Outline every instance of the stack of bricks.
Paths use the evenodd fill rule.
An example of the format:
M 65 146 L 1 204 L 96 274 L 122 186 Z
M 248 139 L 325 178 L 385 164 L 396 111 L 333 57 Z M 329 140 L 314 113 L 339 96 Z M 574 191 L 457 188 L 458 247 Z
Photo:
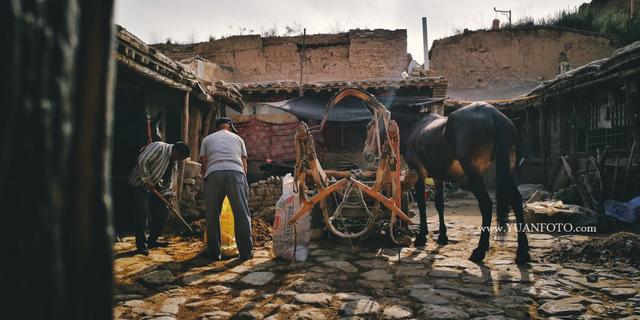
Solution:
M 248 159 L 254 161 L 265 161 L 268 159 L 276 161 L 288 161 L 295 160 L 295 135 L 298 126 L 298 122 L 281 123 L 270 123 L 262 121 L 252 116 L 251 120 L 236 124 L 239 134 L 244 140 L 248 155 Z
M 273 176 L 265 180 L 261 180 L 250 185 L 250 193 L 248 201 L 250 211 L 252 212 L 252 216 L 256 217 L 260 217 L 270 222 L 272 221 L 275 211 L 275 206 L 277 202 L 282 194 L 282 177 L 277 176 Z

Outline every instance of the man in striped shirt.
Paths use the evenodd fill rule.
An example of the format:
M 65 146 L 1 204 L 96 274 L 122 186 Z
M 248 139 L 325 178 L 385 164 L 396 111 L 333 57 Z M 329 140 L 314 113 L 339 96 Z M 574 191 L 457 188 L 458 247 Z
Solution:
M 156 247 L 166 247 L 167 243 L 159 242 L 158 239 L 168 217 L 168 210 L 161 201 L 150 191 L 159 188 L 162 195 L 169 196 L 173 194 L 171 186 L 171 174 L 176 165 L 176 161 L 181 161 L 190 156 L 190 148 L 183 141 L 172 144 L 161 142 L 153 142 L 146 146 L 138 156 L 137 163 L 127 180 L 133 188 L 132 194 L 134 202 L 136 229 L 136 245 L 138 253 L 148 256 L 148 249 Z M 147 216 L 150 216 L 149 227 L 149 239 L 144 235 L 147 227 Z

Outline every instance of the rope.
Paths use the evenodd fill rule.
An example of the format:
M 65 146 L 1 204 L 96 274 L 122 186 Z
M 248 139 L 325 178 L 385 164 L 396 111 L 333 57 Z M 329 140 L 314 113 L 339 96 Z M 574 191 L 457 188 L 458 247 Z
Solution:
M 297 223 L 295 223 L 293 224 L 294 232 L 294 250 L 291 263 L 293 263 L 297 261 L 296 255 L 297 257 L 297 226 L 296 228 Z

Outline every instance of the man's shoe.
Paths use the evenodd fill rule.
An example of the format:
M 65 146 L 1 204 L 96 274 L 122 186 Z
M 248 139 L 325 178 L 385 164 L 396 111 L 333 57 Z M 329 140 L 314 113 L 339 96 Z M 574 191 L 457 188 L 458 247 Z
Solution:
M 149 250 L 146 248 L 139 248 L 136 250 L 136 254 L 140 254 L 146 256 L 150 255 L 149 254 Z
M 253 253 L 252 253 L 248 256 L 239 256 L 239 258 L 241 261 L 245 261 L 249 260 L 253 258 Z
M 169 245 L 167 242 L 153 241 L 148 243 L 148 247 L 149 249 L 156 248 L 163 248 L 168 246 Z
M 197 258 L 208 259 L 215 261 L 220 261 L 221 259 L 222 261 L 221 256 L 216 256 L 212 254 L 212 253 L 205 249 L 197 254 L 196 256 Z

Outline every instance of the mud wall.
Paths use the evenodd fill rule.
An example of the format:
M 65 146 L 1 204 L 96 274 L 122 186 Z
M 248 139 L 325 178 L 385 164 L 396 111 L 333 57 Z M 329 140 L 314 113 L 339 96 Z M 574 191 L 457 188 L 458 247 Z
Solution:
M 527 27 L 512 29 L 472 31 L 435 41 L 430 52 L 432 70 L 446 77 L 449 83 L 449 89 L 451 97 L 462 98 L 466 97 L 455 95 L 468 90 L 484 90 L 489 96 L 481 98 L 504 98 L 524 93 L 542 81 L 554 78 L 561 68 L 579 67 L 591 61 L 609 56 L 615 49 L 608 38 L 598 34 L 559 28 L 541 27 Z
M 408 65 L 409 59 L 407 52 L 407 30 L 377 30 L 351 30 L 345 33 L 308 35 L 305 40 L 303 80 L 311 82 L 329 80 L 357 80 L 375 78 L 399 78 Z M 301 36 L 293 37 L 262 37 L 258 35 L 248 35 L 244 36 L 235 36 L 219 40 L 188 45 L 160 44 L 154 46 L 170 57 L 179 60 L 190 58 L 197 55 L 210 61 L 232 69 L 237 81 L 244 82 L 287 80 L 300 80 L 300 67 L 301 63 L 300 52 L 303 40 Z

